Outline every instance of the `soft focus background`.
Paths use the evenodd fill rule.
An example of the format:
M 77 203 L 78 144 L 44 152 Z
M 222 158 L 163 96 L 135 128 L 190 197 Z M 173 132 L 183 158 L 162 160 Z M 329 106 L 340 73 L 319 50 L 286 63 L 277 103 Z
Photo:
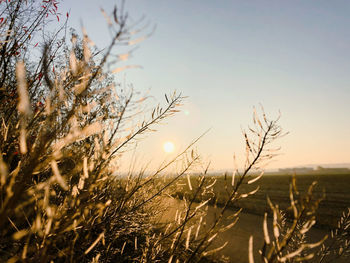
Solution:
M 150 38 L 139 44 L 128 64 L 142 65 L 143 69 L 131 69 L 118 74 L 117 79 L 132 83 L 135 89 L 143 93 L 148 91 L 152 96 L 149 103 L 164 102 L 164 94 L 176 90 L 188 97 L 180 113 L 159 128 L 157 136 L 150 136 L 139 144 L 137 159 L 143 163 L 153 160 L 155 165 L 165 158 L 170 158 L 172 154 L 163 152 L 163 144 L 170 140 L 175 146 L 175 152 L 180 150 L 210 127 L 210 131 L 196 146 L 206 161 L 211 160 L 211 168 L 215 170 L 233 168 L 232 154 L 244 155 L 244 142 L 240 131 L 252 122 L 253 107 L 261 103 L 271 118 L 278 116 L 278 111 L 282 113 L 281 124 L 290 134 L 276 143 L 282 147 L 281 154 L 268 168 L 288 167 L 312 164 L 337 164 L 350 162 L 350 51 L 350 2 L 346 0 L 340 1 L 273 1 L 254 0 L 250 1 L 156 0 L 130 0 L 125 3 L 131 19 L 136 22 L 145 15 L 143 24 L 150 24 L 145 30 L 145 35 L 157 27 Z M 105 47 L 110 40 L 105 19 L 99 10 L 101 6 L 110 14 L 115 1 L 80 0 L 66 1 L 61 6 L 62 10 L 70 12 L 70 26 L 81 29 L 82 22 L 90 36 L 99 48 Z

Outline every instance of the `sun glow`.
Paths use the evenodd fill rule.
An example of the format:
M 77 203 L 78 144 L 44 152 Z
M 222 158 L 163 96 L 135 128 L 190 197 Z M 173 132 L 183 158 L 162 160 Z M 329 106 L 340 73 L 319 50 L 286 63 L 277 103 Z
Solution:
M 175 147 L 173 143 L 169 141 L 167 143 L 166 141 L 163 145 L 163 150 L 167 153 L 172 153 L 174 151 Z

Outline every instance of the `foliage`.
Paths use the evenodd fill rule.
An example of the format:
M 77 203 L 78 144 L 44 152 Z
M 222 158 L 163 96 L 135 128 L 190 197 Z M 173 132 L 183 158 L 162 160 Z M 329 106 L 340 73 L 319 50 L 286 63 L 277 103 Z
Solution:
M 31 57 L 29 50 L 38 46 L 30 44 L 49 22 L 49 14 L 56 14 L 58 1 L 7 1 L 1 3 L 1 14 L 6 16 L 1 25 L 2 32 L 7 32 L 2 42 L 1 120 L 1 206 L 0 213 L 1 245 L 1 260 L 18 261 L 90 261 L 100 259 L 106 262 L 117 259 L 126 261 L 144 257 L 147 249 L 147 257 L 161 257 L 162 251 L 152 245 L 148 239 L 157 229 L 150 224 L 153 214 L 146 213 L 156 203 L 150 204 L 162 191 L 153 180 L 169 163 L 148 177 L 141 171 L 137 176 L 119 177 L 115 174 L 116 162 L 122 152 L 142 134 L 146 133 L 151 127 L 174 113 L 182 100 L 182 96 L 175 93 L 168 97 L 166 107 L 155 106 L 149 119 L 136 126 L 130 123 L 130 119 L 136 118 L 142 98 L 135 98 L 132 90 L 123 91 L 123 87 L 116 85 L 108 72 L 104 72 L 105 65 L 116 43 L 131 41 L 132 31 L 126 24 L 126 14 L 115 9 L 113 15 L 113 24 L 109 26 L 114 35 L 104 54 L 99 57 L 91 51 L 91 42 L 85 33 L 82 42 L 73 33 L 71 49 L 63 37 L 58 46 L 56 41 L 59 33 L 65 31 L 65 25 L 42 41 L 43 51 L 39 58 Z M 190 167 L 197 157 L 193 155 L 182 173 Z M 41 4 L 42 9 L 35 9 Z
M 321 249 L 318 253 L 319 262 L 333 262 L 341 257 L 349 257 L 350 251 L 350 210 L 348 207 L 347 211 L 344 211 L 340 219 L 336 228 L 331 231 L 330 240 L 329 245 L 322 245 Z

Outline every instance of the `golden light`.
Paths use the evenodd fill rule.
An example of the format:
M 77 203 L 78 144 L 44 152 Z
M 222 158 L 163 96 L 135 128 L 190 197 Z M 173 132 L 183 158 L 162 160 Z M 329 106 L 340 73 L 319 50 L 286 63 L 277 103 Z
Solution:
M 167 143 L 166 141 L 163 145 L 163 150 L 167 153 L 172 153 L 174 151 L 175 147 L 173 143 L 169 141 Z

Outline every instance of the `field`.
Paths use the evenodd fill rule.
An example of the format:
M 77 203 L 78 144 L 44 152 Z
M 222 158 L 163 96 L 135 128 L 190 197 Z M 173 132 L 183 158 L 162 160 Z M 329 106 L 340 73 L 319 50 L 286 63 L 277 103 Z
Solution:
M 317 181 L 316 185 L 313 192 L 315 198 L 322 198 L 316 216 L 317 221 L 316 225 L 320 227 L 332 228 L 336 226 L 337 222 L 343 211 L 350 207 L 350 172 L 344 170 L 328 169 L 318 171 L 314 171 L 307 173 L 295 175 L 297 188 L 301 194 L 306 193 L 312 182 Z M 248 180 L 252 179 L 255 175 L 250 175 L 243 183 L 239 191 L 242 193 L 252 191 L 259 185 L 259 189 L 257 193 L 246 198 L 237 201 L 231 205 L 232 209 L 243 208 L 245 212 L 259 215 L 263 215 L 265 211 L 269 211 L 267 201 L 268 196 L 274 204 L 279 204 L 279 207 L 289 213 L 290 202 L 289 195 L 289 188 L 292 181 L 293 174 L 272 173 L 266 174 L 258 181 L 250 185 L 246 184 Z M 227 198 L 227 193 L 232 189 L 231 182 L 232 178 L 231 175 L 211 175 L 212 178 L 217 180 L 214 187 L 215 198 L 212 205 L 222 206 Z M 184 195 L 190 195 L 186 178 L 179 184 L 183 186 L 175 195 L 180 198 Z M 196 181 L 194 175 L 191 179 L 191 183 L 195 185 Z
M 262 227 L 263 223 L 263 216 L 242 212 L 239 217 L 239 219 L 233 228 L 220 234 L 213 244 L 212 248 L 221 246 L 223 244 L 228 241 L 227 245 L 222 250 L 218 252 L 217 256 L 224 256 L 229 258 L 229 262 L 247 262 L 248 256 L 248 245 L 250 235 L 254 236 L 254 258 L 259 262 L 260 256 L 258 252 L 264 244 L 264 239 Z M 183 202 L 176 199 L 171 200 L 167 200 L 167 208 L 161 220 L 171 222 L 176 213 L 176 210 L 183 206 Z M 316 242 L 322 239 L 325 235 L 329 234 L 329 230 L 317 228 L 312 228 L 305 239 L 311 242 Z M 212 206 L 208 207 L 208 213 L 205 221 L 208 226 L 212 224 L 220 209 Z M 227 218 L 224 220 L 225 224 L 229 224 L 231 219 L 227 219 L 234 214 L 235 212 L 232 210 L 225 213 Z M 338 263 L 345 263 L 347 259 L 338 259 Z M 270 227 L 269 231 L 272 236 L 272 230 Z M 267 221 L 272 225 L 271 219 Z
M 301 196 L 308 191 L 309 186 L 315 181 L 318 181 L 313 190 L 313 198 L 318 199 L 322 199 L 317 210 L 316 219 L 316 225 L 306 234 L 306 240 L 312 243 L 317 242 L 330 233 L 329 230 L 335 228 L 342 213 L 350 207 L 350 173 L 348 170 L 332 169 L 323 169 L 325 170 L 312 171 L 305 173 L 301 173 L 294 175 L 291 173 L 275 173 L 265 174 L 261 179 L 250 185 L 246 183 L 257 175 L 249 175 L 241 186 L 239 192 L 244 193 L 254 190 L 259 185 L 259 190 L 254 194 L 233 203 L 230 210 L 225 212 L 226 217 L 232 216 L 239 208 L 243 208 L 243 212 L 240 215 L 237 224 L 226 232 L 222 233 L 214 243 L 214 247 L 218 247 L 228 241 L 227 246 L 217 255 L 224 255 L 229 257 L 230 262 L 247 262 L 248 248 L 248 243 L 250 235 L 254 237 L 254 258 L 259 259 L 258 249 L 262 247 L 264 243 L 263 230 L 263 216 L 266 211 L 271 212 L 267 200 L 268 196 L 274 204 L 278 204 L 280 208 L 286 212 L 287 217 L 291 214 L 289 192 L 290 185 L 295 175 L 296 181 L 297 189 Z M 228 193 L 232 190 L 232 176 L 228 174 L 224 175 L 212 174 L 208 176 L 207 180 L 212 181 L 216 180 L 214 187 L 214 197 L 208 209 L 208 213 L 206 219 L 206 225 L 210 226 L 220 211 L 220 207 L 223 206 L 228 197 Z M 173 205 L 168 204 L 165 217 L 169 220 L 173 218 L 176 210 L 184 204 L 178 200 L 184 197 L 190 198 L 193 192 L 189 188 L 188 178 L 183 177 L 177 186 L 177 191 Z M 196 189 L 198 183 L 197 176 L 189 176 L 192 189 Z M 272 235 L 272 218 L 270 217 L 268 221 L 270 235 Z M 346 258 L 342 259 L 338 257 L 337 262 L 348 262 Z M 324 244 L 326 245 L 333 241 L 327 239 Z M 229 219 L 224 222 L 229 225 Z

